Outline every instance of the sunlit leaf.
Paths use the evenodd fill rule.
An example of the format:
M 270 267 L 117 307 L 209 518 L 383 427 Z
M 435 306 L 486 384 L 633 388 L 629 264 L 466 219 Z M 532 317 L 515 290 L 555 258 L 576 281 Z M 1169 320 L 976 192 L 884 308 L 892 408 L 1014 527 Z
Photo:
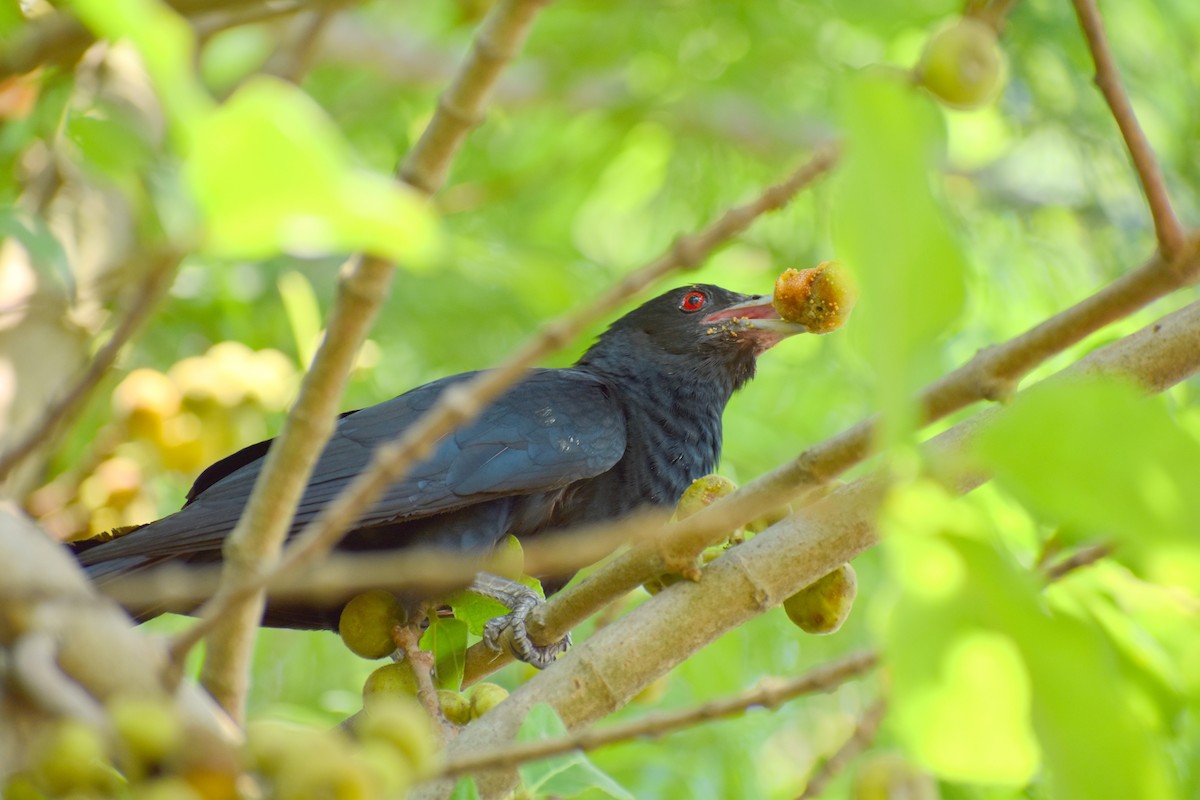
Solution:
M 185 168 L 188 182 L 207 223 L 209 250 L 224 257 L 261 258 L 284 252 L 311 255 L 363 250 L 401 262 L 408 267 L 428 266 L 437 234 L 432 212 L 417 195 L 391 179 L 352 167 L 347 147 L 335 126 L 306 94 L 283 81 L 260 77 L 245 84 L 199 128 L 196 144 Z
M 466 624 L 456 619 L 446 617 L 434 616 L 419 642 L 420 649 L 433 652 L 435 663 L 435 673 L 437 688 L 457 691 L 461 687 L 465 666 L 465 652 L 467 647 L 468 633 Z
M 888 619 L 884 647 L 892 673 L 896 727 L 913 753 L 938 774 L 960 781 L 1018 785 L 1032 778 L 1040 763 L 1057 799 L 1072 800 L 1105 796 L 1152 799 L 1177 797 L 1162 732 L 1139 708 L 1136 688 L 1105 631 L 1087 619 L 1047 610 L 1035 575 L 998 547 L 999 539 L 989 533 L 987 518 L 970 510 L 970 500 L 956 500 L 925 484 L 898 491 L 885 516 L 885 548 L 899 592 Z
M 1192 566 L 1200 566 L 1200 492 L 1196 491 L 1195 476 L 1200 460 L 1200 443 L 1172 420 L 1159 402 L 1146 398 L 1137 388 L 1122 382 L 1093 378 L 1037 388 L 1023 394 L 983 436 L 978 449 L 1002 485 L 1040 514 L 1067 525 L 1063 530 L 1086 535 L 1116 537 L 1121 543 L 1117 556 L 1129 558 L 1136 567 L 1163 575 L 1172 574 L 1189 585 L 1200 585 L 1200 574 L 1182 570 L 1189 562 L 1165 555 L 1191 551 Z
M 937 179 L 937 155 L 944 146 L 938 118 L 930 101 L 892 73 L 863 72 L 846 75 L 840 88 L 838 114 L 845 140 L 846 156 L 834 178 L 833 231 L 837 255 L 859 278 L 861 285 L 860 303 L 855 313 L 852 337 L 870 360 L 877 376 L 880 404 L 886 420 L 885 435 L 892 442 L 905 438 L 914 421 L 911 397 L 924 376 L 931 345 L 960 313 L 964 300 L 964 259 L 933 185 Z
M 319 305 L 311 283 L 303 274 L 297 271 L 291 271 L 281 274 L 277 282 L 284 309 L 288 319 L 302 366 L 310 364 L 317 348 L 322 327 Z

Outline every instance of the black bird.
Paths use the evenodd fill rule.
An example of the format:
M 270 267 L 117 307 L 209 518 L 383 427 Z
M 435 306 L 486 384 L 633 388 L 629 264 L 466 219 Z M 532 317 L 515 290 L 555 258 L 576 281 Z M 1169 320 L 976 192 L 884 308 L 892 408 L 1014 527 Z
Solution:
M 391 550 L 421 543 L 467 551 L 487 551 L 511 533 L 523 539 L 547 530 L 618 518 L 640 507 L 673 505 L 692 480 L 710 472 L 718 461 L 722 439 L 722 413 L 733 392 L 754 376 L 757 357 L 782 339 L 807 329 L 779 318 L 768 297 L 743 295 L 710 284 L 693 284 L 664 293 L 616 320 L 572 368 L 534 369 L 491 404 L 478 419 L 439 441 L 434 454 L 394 484 L 359 520 L 338 547 L 347 550 Z M 117 538 L 76 543 L 75 554 L 93 577 L 100 582 L 165 561 L 208 562 L 219 560 L 222 544 L 242 514 L 271 442 L 266 441 L 248 447 L 208 467 L 195 481 L 181 510 Z M 319 459 L 292 522 L 291 535 L 313 519 L 368 463 L 374 448 L 398 435 L 436 402 L 443 389 L 473 376 L 474 372 L 439 379 L 375 406 L 344 414 Z M 524 634 L 524 618 L 537 600 L 531 593 L 507 592 L 484 580 L 471 588 L 500 598 L 514 613 L 490 624 L 486 637 L 493 643 L 505 627 L 512 627 L 516 655 L 539 666 L 549 662 L 568 642 L 537 648 Z M 341 603 L 329 608 L 270 605 L 262 622 L 270 626 L 336 629 Z

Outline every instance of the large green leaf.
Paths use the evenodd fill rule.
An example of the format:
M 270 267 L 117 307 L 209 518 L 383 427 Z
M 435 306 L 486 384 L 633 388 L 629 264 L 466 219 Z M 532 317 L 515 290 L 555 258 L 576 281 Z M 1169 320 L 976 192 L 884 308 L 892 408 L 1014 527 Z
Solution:
M 1018 784 L 1031 780 L 1040 764 L 1056 800 L 1114 797 L 1168 800 L 1178 796 L 1162 729 L 1142 711 L 1136 684 L 1105 630 L 1091 619 L 1046 608 L 1038 580 L 1000 547 L 985 518 L 972 509 L 969 500 L 956 501 L 935 488 L 920 485 L 902 490 L 891 500 L 885 520 L 885 548 L 899 592 L 887 623 L 884 646 L 892 671 L 896 728 L 916 756 L 941 775 L 964 782 Z
M 914 418 L 911 397 L 926 375 L 931 345 L 960 313 L 964 302 L 964 259 L 934 186 L 938 178 L 938 158 L 943 147 L 941 127 L 932 103 L 892 72 L 866 71 L 846 75 L 839 90 L 838 114 L 844 136 L 846 156 L 834 178 L 833 233 L 838 256 L 857 274 L 861 285 L 861 296 L 850 335 L 871 362 L 878 380 L 878 394 L 889 442 L 901 440 L 911 431 Z
M 185 175 L 207 225 L 207 247 L 212 252 L 230 258 L 263 258 L 283 252 L 311 255 L 361 250 L 392 259 L 410 267 L 428 266 L 437 237 L 433 212 L 416 194 L 389 178 L 352 167 L 347 147 L 336 127 L 306 94 L 283 81 L 261 77 L 248 82 L 199 126 Z
M 1072 538 L 1104 536 L 1119 540 L 1118 556 L 1152 576 L 1190 586 L 1200 586 L 1200 495 L 1195 482 L 1200 470 L 1200 442 L 1172 420 L 1161 403 L 1128 384 L 1110 379 L 1092 378 L 1032 389 L 1022 394 L 1008 411 L 982 436 L 978 450 L 1001 484 L 1038 513 L 1065 524 L 1063 531 Z

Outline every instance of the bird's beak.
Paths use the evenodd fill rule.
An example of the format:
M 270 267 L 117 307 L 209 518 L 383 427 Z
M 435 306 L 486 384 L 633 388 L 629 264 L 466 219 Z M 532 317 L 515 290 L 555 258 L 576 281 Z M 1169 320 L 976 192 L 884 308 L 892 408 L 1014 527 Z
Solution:
M 784 339 L 797 334 L 808 332 L 808 328 L 801 324 L 783 320 L 775 309 L 769 296 L 753 296 L 748 300 L 713 313 L 703 318 L 703 322 L 712 326 L 710 332 L 715 333 L 722 330 L 738 335 L 744 335 L 755 343 L 757 351 L 761 353 Z

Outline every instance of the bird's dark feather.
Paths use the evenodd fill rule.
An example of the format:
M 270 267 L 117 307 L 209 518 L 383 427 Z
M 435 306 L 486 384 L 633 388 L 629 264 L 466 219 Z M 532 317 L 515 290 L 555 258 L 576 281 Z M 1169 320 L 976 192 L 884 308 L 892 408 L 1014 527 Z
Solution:
M 576 370 L 534 370 L 484 411 L 478 419 L 439 442 L 433 455 L 392 486 L 358 521 L 355 527 L 368 527 L 422 518 L 481 503 L 501 495 L 551 491 L 608 470 L 625 451 L 624 420 L 602 381 Z M 250 460 L 234 455 L 223 462 L 234 468 L 222 477 L 205 473 L 211 482 L 181 510 L 122 538 L 78 553 L 84 565 L 130 556 L 153 559 L 218 550 L 241 514 L 260 472 L 267 447 L 252 445 L 259 458 Z M 293 533 L 315 517 L 368 464 L 374 449 L 397 435 L 433 405 L 444 388 L 473 376 L 469 373 L 432 382 L 386 402 L 343 417 L 317 462 L 292 522 Z

